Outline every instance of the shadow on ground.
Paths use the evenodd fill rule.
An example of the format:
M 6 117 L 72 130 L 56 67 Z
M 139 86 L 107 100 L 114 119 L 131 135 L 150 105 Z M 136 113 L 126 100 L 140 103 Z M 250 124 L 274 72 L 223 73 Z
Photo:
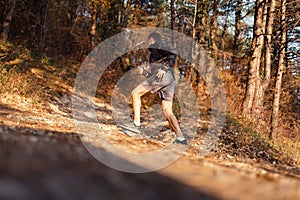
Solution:
M 132 174 L 120 172 L 105 166 L 91 156 L 83 146 L 78 135 L 74 133 L 67 133 L 49 131 L 45 130 L 43 135 L 33 135 L 34 130 L 10 127 L 1 125 L 0 142 L 1 147 L 0 152 L 0 172 L 1 176 L 0 181 L 0 199 L 68 199 L 72 200 L 77 199 L 176 199 L 218 199 L 217 197 L 204 191 L 197 190 L 182 183 L 158 173 L 154 172 L 142 174 Z M 117 155 L 111 155 L 113 158 Z

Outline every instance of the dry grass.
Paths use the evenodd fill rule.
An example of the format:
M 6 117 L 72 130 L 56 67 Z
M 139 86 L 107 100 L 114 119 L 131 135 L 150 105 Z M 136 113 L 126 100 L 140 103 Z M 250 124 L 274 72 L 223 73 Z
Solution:
M 239 134 L 239 138 L 235 137 L 237 142 L 238 140 L 242 147 L 243 146 L 259 144 L 266 147 L 265 151 L 269 148 L 273 148 L 277 153 L 277 160 L 286 163 L 300 165 L 300 143 L 299 120 L 299 116 L 293 115 L 288 114 L 290 113 L 282 113 L 280 121 L 279 131 L 282 133 L 275 138 L 269 139 L 269 133 L 270 127 L 269 120 L 270 110 L 266 110 L 262 115 L 258 122 L 257 120 L 251 121 L 242 117 L 242 103 L 245 91 L 242 87 L 242 83 L 234 76 L 226 72 L 222 72 L 222 78 L 225 84 L 227 94 L 228 116 L 230 116 L 228 123 L 231 124 L 229 130 L 233 130 Z M 289 102 L 285 102 L 285 110 L 289 110 L 287 108 Z M 253 153 L 256 150 L 252 148 Z M 265 105 L 266 108 L 271 106 Z
M 48 103 L 52 98 L 54 96 L 58 96 L 62 93 L 70 90 L 72 82 L 67 78 L 73 74 L 69 73 L 66 69 L 58 67 L 51 63 L 50 59 L 44 55 L 40 56 L 34 55 L 26 48 L 22 46 L 18 46 L 8 43 L 0 43 L 0 94 L 2 103 L 7 104 L 14 105 L 23 109 L 33 109 L 37 108 L 42 109 L 47 107 Z
M 299 166 L 300 168 L 300 144 L 299 140 L 295 140 L 282 136 L 283 137 L 274 138 L 271 143 L 273 147 L 281 151 L 286 157 L 295 161 L 295 164 Z

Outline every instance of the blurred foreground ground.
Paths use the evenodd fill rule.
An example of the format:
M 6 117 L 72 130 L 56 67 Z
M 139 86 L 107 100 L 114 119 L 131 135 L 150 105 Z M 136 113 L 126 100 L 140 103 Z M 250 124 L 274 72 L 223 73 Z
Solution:
M 188 151 L 178 160 L 167 167 L 155 172 L 136 174 L 121 172 L 106 166 L 94 158 L 85 148 L 77 133 L 71 115 L 63 112 L 42 113 L 33 111 L 22 111 L 8 105 L 1 105 L 0 120 L 0 175 L 0 199 L 10 200 L 25 199 L 58 199 L 71 200 L 78 199 L 82 200 L 105 199 L 211 199 L 278 199 L 291 200 L 300 199 L 300 171 L 298 167 L 292 167 L 275 164 L 259 164 L 254 161 L 223 154 L 217 155 L 216 154 L 202 158 L 192 151 Z M 109 108 L 104 105 L 97 113 L 103 117 L 107 116 L 107 121 L 100 121 L 101 126 L 115 143 L 126 149 L 146 150 L 160 147 L 161 143 L 149 139 L 144 141 L 121 134 L 113 124 L 109 123 Z

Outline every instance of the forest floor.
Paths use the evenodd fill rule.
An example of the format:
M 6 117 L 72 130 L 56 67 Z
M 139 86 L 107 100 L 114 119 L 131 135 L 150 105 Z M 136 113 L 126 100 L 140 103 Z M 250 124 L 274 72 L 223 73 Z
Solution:
M 62 102 L 64 106 L 54 103 L 47 112 L 36 109 L 26 108 L 19 104 L 1 104 L 0 113 L 0 171 L 1 175 L 0 182 L 0 199 L 71 199 L 85 199 L 89 200 L 96 199 L 273 199 L 300 199 L 300 166 L 281 163 L 275 161 L 271 162 L 267 159 L 249 157 L 233 154 L 225 145 L 223 150 L 215 151 L 204 157 L 199 156 L 199 149 L 201 145 L 197 139 L 191 139 L 189 148 L 175 161 L 161 169 L 146 173 L 128 173 L 119 171 L 107 166 L 95 158 L 86 148 L 79 135 L 72 117 L 70 98 L 66 97 Z M 164 146 L 166 142 L 159 139 L 129 137 L 121 133 L 112 121 L 110 105 L 100 101 L 94 106 L 98 117 L 105 120 L 99 120 L 100 127 L 110 140 L 125 151 L 142 152 L 149 152 L 154 151 Z M 96 148 L 104 152 L 108 150 L 100 144 Z M 171 155 L 172 153 L 162 155 L 162 160 Z M 139 166 L 147 168 L 147 162 L 144 166 Z

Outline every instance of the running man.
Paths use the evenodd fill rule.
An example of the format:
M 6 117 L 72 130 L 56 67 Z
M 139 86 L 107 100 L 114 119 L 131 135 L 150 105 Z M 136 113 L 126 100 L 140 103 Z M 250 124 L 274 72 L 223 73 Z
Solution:
M 137 133 L 140 133 L 140 129 L 141 123 L 140 119 L 141 101 L 142 96 L 149 92 L 153 93 L 158 92 L 161 100 L 162 108 L 164 115 L 169 123 L 170 126 L 177 136 L 177 137 L 173 143 L 177 143 L 187 145 L 187 141 L 183 135 L 181 130 L 177 119 L 172 110 L 174 93 L 175 93 L 175 83 L 174 69 L 176 58 L 177 50 L 161 38 L 160 34 L 154 32 L 149 35 L 148 40 L 150 55 L 149 61 L 150 69 L 148 69 L 144 66 L 138 68 L 139 73 L 148 78 L 144 81 L 133 90 L 131 94 L 133 106 L 134 116 L 134 121 L 130 124 L 125 126 L 130 126 L 130 129 Z

